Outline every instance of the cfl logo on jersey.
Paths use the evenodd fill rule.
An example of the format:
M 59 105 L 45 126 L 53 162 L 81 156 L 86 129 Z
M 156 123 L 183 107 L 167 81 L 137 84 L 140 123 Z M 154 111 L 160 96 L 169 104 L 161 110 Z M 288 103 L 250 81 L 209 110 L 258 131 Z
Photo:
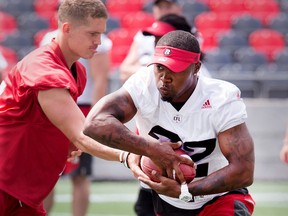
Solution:
M 173 121 L 176 123 L 180 123 L 182 120 L 182 116 L 177 114 L 177 116 L 176 114 L 173 118 Z
M 171 53 L 171 49 L 167 48 L 164 50 L 164 55 L 167 56 L 169 56 Z

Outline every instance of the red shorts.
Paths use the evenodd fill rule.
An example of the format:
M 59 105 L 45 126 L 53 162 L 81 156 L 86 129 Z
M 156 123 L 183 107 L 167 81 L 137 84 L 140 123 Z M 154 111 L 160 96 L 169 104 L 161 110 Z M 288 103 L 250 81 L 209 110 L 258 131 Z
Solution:
M 36 209 L 29 206 L 28 206 L 17 199 L 13 197 L 5 192 L 1 190 L 0 191 L 0 216 L 44 216 L 46 215 L 46 211 L 44 210 L 43 205 Z
M 254 210 L 255 203 L 252 197 L 248 194 L 243 194 L 233 193 L 224 195 L 213 200 L 203 206 L 202 208 L 193 210 L 180 209 L 173 206 L 167 203 L 163 200 L 153 191 L 154 207 L 157 213 L 156 216 L 180 216 L 178 215 L 185 216 L 228 216 L 243 215 L 247 216 L 252 214 Z
M 245 194 L 229 194 L 219 198 L 214 202 L 205 206 L 204 209 L 196 216 L 224 216 L 245 215 L 252 215 L 252 214 L 254 210 L 255 203 L 252 197 L 248 194 L 244 195 Z

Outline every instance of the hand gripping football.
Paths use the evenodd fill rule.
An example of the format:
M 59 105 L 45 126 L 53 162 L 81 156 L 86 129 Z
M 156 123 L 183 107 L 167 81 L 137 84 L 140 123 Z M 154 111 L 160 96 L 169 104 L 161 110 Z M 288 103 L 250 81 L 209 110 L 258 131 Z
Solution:
M 152 181 L 159 182 L 159 180 L 154 177 L 153 178 L 152 172 L 154 169 L 157 173 L 162 174 L 158 166 L 156 166 L 154 162 L 148 157 L 144 156 L 142 156 L 140 165 L 142 170 Z M 180 164 L 179 166 L 186 180 L 186 183 L 189 183 L 194 179 L 196 175 L 196 171 L 195 167 L 192 167 L 185 164 Z M 175 150 L 176 153 L 184 157 L 191 159 L 189 155 L 184 151 L 182 149 L 179 149 Z M 174 179 L 176 179 L 180 184 L 180 182 L 177 176 L 176 175 Z

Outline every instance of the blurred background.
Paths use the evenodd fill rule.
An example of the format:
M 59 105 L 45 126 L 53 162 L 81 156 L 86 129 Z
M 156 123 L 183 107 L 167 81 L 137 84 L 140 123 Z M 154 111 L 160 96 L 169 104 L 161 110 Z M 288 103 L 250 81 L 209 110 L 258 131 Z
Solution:
M 246 98 L 281 98 L 286 99 L 288 95 L 288 51 L 287 47 L 288 41 L 288 0 L 178 0 L 182 6 L 182 13 L 192 25 L 196 27 L 202 36 L 202 49 L 206 55 L 205 64 L 213 77 L 226 79 L 238 85 L 242 91 L 242 96 Z M 17 61 L 21 59 L 30 51 L 37 47 L 46 33 L 57 28 L 57 11 L 59 0 L 0 0 L 0 51 L 9 64 L 2 70 L 9 70 Z M 135 34 L 138 30 L 151 25 L 155 19 L 152 13 L 153 0 L 104 0 L 110 16 L 107 25 L 107 34 L 113 44 L 110 55 L 112 66 L 110 73 L 110 91 L 119 88 L 118 67 L 127 55 Z
M 255 186 L 251 186 L 251 190 L 255 193 L 255 200 L 260 203 L 255 215 L 272 215 L 278 207 L 279 211 L 273 215 L 288 215 L 288 166 L 280 162 L 279 155 L 288 119 L 288 0 L 180 0 L 183 10 L 183 14 L 191 24 L 197 28 L 201 35 L 203 40 L 202 48 L 205 54 L 205 65 L 213 77 L 224 79 L 236 84 L 242 90 L 242 96 L 247 106 L 248 116 L 248 126 L 254 139 L 256 159 L 255 176 Z M 45 34 L 57 28 L 57 20 L 56 13 L 59 0 L 0 0 L 0 52 L 8 63 L 0 69 L 3 75 L 29 52 L 37 47 Z M 153 0 L 106 0 L 105 3 L 110 15 L 107 25 L 107 35 L 113 43 L 110 55 L 112 67 L 109 73 L 109 93 L 119 88 L 122 84 L 119 78 L 119 66 L 126 56 L 137 31 L 152 24 L 154 20 L 152 13 Z M 93 192 L 91 196 L 91 202 L 106 203 L 97 199 L 97 195 L 102 194 L 99 199 L 108 193 L 113 193 L 118 198 L 108 197 L 106 201 L 110 207 L 103 207 L 109 210 L 116 209 L 114 213 L 97 213 L 93 204 L 90 208 L 89 215 L 133 215 L 132 207 L 138 188 L 138 183 L 127 169 L 122 164 L 108 162 L 94 157 L 93 168 Z M 53 211 L 52 215 L 69 215 L 69 209 L 64 206 L 70 203 L 70 182 L 63 178 L 57 186 L 57 204 Z M 111 203 L 113 199 L 125 201 L 127 199 L 125 210 L 117 210 L 116 201 L 111 209 Z M 136 131 L 133 120 L 126 125 L 132 130 Z M 122 202 L 121 207 L 125 206 Z

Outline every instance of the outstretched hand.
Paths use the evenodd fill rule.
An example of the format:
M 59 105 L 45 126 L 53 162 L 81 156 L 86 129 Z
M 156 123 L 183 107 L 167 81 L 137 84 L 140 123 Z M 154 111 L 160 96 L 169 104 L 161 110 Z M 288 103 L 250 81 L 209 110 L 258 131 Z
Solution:
M 82 153 L 82 151 L 78 149 L 72 144 L 70 144 L 69 152 L 67 160 L 67 162 L 72 162 L 72 163 L 76 161 L 74 160 L 78 160 L 77 159 Z
M 140 166 L 140 164 L 141 156 L 139 155 L 135 155 L 137 154 L 130 153 L 129 157 L 128 158 L 128 164 L 135 178 L 137 178 L 141 176 L 142 178 L 149 179 L 149 178 L 142 170 Z
M 156 182 L 149 180 L 151 179 L 144 178 L 141 176 L 138 177 L 138 180 L 146 184 L 152 189 L 158 193 L 156 194 L 160 194 L 176 198 L 178 198 L 181 192 L 181 186 L 176 180 L 165 177 L 161 175 L 154 170 L 152 173 L 153 177 L 159 179 L 160 182 Z

